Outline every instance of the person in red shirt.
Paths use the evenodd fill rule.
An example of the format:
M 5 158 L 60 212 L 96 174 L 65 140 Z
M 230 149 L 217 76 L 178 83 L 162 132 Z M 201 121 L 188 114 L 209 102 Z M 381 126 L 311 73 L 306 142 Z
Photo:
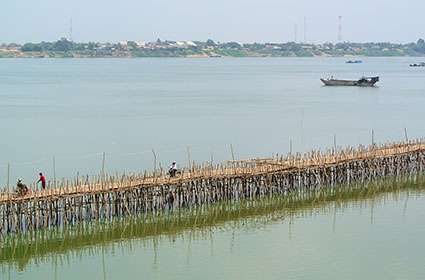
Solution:
M 39 177 L 40 176 L 38 181 L 37 182 L 37 183 L 41 182 L 42 188 L 42 190 L 45 190 L 46 188 L 46 180 L 45 176 L 41 173 L 39 173 Z

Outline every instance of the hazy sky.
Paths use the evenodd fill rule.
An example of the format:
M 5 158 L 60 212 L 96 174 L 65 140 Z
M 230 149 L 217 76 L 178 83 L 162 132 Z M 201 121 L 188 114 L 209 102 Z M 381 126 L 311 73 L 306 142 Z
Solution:
M 271 42 L 294 41 L 295 23 L 298 27 L 298 42 L 304 39 L 304 16 L 306 20 L 306 40 L 312 42 L 336 41 L 338 32 L 338 15 L 343 17 L 343 39 L 349 41 L 378 41 L 411 42 L 425 36 L 425 0 L 268 0 L 67 0 L 1 0 L 0 11 L 0 42 L 48 41 L 69 36 L 70 17 L 73 19 L 73 37 L 75 41 L 120 41 L 124 40 L 149 41 L 159 38 L 174 40 L 204 40 L 211 38 L 217 41 L 262 42 Z

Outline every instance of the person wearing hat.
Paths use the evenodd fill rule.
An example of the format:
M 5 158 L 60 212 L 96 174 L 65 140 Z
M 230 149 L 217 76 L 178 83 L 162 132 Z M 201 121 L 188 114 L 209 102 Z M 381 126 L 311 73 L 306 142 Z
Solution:
M 23 182 L 21 178 L 19 180 L 18 178 L 17 187 L 17 191 L 18 195 L 26 195 L 28 193 L 28 189 L 26 185 Z

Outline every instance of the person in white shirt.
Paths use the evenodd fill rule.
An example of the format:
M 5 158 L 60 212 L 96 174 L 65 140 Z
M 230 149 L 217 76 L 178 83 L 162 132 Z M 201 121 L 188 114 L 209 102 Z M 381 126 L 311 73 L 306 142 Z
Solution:
M 177 166 L 175 161 L 173 161 L 169 169 L 170 178 L 171 177 L 175 177 L 175 176 L 177 172 Z

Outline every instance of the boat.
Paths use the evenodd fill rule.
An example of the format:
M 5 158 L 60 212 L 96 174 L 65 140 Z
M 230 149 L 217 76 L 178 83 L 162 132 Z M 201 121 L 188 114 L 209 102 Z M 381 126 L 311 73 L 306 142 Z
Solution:
M 358 64 L 364 62 L 361 60 L 349 60 L 347 61 L 346 62 L 346 63 L 351 64 Z
M 324 79 L 320 79 L 324 84 L 326 86 L 351 86 L 368 87 L 372 87 L 379 81 L 379 77 L 377 76 L 375 77 L 363 77 L 357 80 L 340 80 L 332 78 Z
M 408 65 L 411 67 L 425 67 L 425 62 L 420 62 L 422 63 L 415 63 Z

